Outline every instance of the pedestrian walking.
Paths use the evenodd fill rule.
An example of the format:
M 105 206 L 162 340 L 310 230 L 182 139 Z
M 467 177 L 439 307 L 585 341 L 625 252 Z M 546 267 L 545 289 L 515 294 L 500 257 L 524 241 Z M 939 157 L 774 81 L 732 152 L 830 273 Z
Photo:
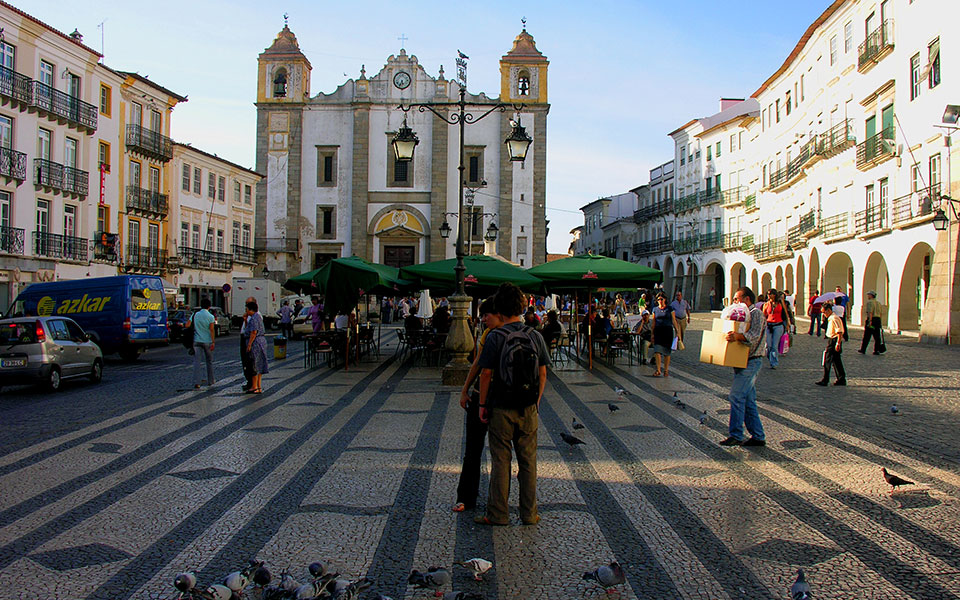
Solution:
M 670 307 L 673 309 L 677 325 L 677 336 L 680 341 L 684 341 L 685 330 L 689 322 L 691 307 L 689 303 L 683 299 L 682 292 L 677 290 L 674 301 L 670 303 Z
M 770 368 L 775 370 L 779 363 L 779 348 L 780 338 L 786 333 L 789 320 L 789 310 L 775 288 L 767 291 L 767 300 L 764 304 L 762 311 L 766 325 L 766 334 L 767 356 Z
M 212 304 L 208 297 L 202 297 L 200 303 L 201 309 L 194 314 L 186 327 L 193 327 L 194 371 L 194 389 L 199 389 L 204 381 L 208 387 L 215 384 L 212 356 L 215 345 L 215 318 L 209 310 Z M 204 364 L 206 371 L 206 380 L 202 378 Z
M 546 366 L 549 361 L 549 353 L 541 335 L 536 331 L 523 325 L 521 318 L 525 305 L 524 294 L 513 283 L 502 283 L 495 296 L 494 309 L 502 318 L 503 325 L 489 334 L 479 359 L 480 375 L 480 420 L 487 423 L 492 464 L 486 514 L 475 518 L 475 522 L 486 525 L 507 525 L 509 516 L 508 502 L 512 460 L 511 447 L 517 458 L 519 490 L 519 511 L 523 525 L 534 525 L 540 521 L 536 499 L 537 465 L 538 411 L 546 381 Z
M 653 310 L 654 323 L 653 330 L 653 350 L 656 369 L 653 376 L 658 377 L 662 375 L 665 377 L 669 376 L 669 367 L 673 341 L 679 330 L 679 323 L 672 305 L 668 305 L 666 295 L 660 291 L 656 297 L 657 305 Z
M 749 327 L 745 333 L 731 331 L 726 333 L 727 341 L 743 343 L 749 346 L 747 366 L 743 368 L 734 367 L 734 378 L 728 398 L 730 405 L 730 415 L 727 438 L 719 443 L 723 446 L 765 446 L 765 435 L 756 402 L 756 380 L 761 367 L 765 349 L 765 333 L 766 321 L 762 313 L 755 305 L 756 300 L 754 292 L 748 287 L 740 287 L 735 294 L 732 303 L 741 303 L 750 307 Z M 751 437 L 744 441 L 744 426 Z
M 813 335 L 814 327 L 816 324 L 816 336 L 820 337 L 822 326 L 822 311 L 820 305 L 815 301 L 820 294 L 819 290 L 814 290 L 808 303 L 807 314 L 811 320 L 807 335 Z
M 716 291 L 714 287 L 711 287 L 709 293 L 709 299 L 711 311 L 717 310 L 716 295 Z
M 867 294 L 868 299 L 865 305 L 865 319 L 864 334 L 861 346 L 858 352 L 861 354 L 865 354 L 870 338 L 873 338 L 874 342 L 873 354 L 878 355 L 886 351 L 885 345 L 882 340 L 881 321 L 880 313 L 881 309 L 880 303 L 876 299 L 876 292 L 871 290 Z
M 846 386 L 845 370 L 842 361 L 842 342 L 845 329 L 841 317 L 834 312 L 834 307 L 831 302 L 824 302 L 822 306 L 823 315 L 827 322 L 826 335 L 826 348 L 824 352 L 822 361 L 824 372 L 822 379 L 815 383 L 823 387 L 829 384 L 831 365 L 835 371 L 837 378 L 833 385 Z
M 455 513 L 475 509 L 478 497 L 481 468 L 481 460 L 487 434 L 488 425 L 480 419 L 479 359 L 488 335 L 503 324 L 494 307 L 494 299 L 492 295 L 481 303 L 478 310 L 484 329 L 477 342 L 476 355 L 461 392 L 460 405 L 466 412 L 464 453 L 457 493 L 456 502 L 452 509 Z
M 290 307 L 289 300 L 284 300 L 280 308 L 277 312 L 279 319 L 279 326 L 281 335 L 288 339 L 292 338 L 293 330 L 293 322 L 294 313 L 293 308 Z
M 843 327 L 843 340 L 848 342 L 847 319 L 847 308 L 850 303 L 850 297 L 842 291 L 840 286 L 836 286 L 835 290 L 837 294 L 841 294 L 835 299 L 834 311 L 841 319 Z
M 614 315 L 615 327 L 622 328 L 626 326 L 626 310 L 627 306 L 625 301 L 620 293 L 617 293 L 614 305 Z
M 246 305 L 248 342 L 246 348 L 253 374 L 251 388 L 247 393 L 262 394 L 262 375 L 268 372 L 267 343 L 266 343 L 264 322 L 258 310 L 258 304 L 254 301 L 248 301 Z
M 245 381 L 242 387 L 243 392 L 248 392 L 253 389 L 253 378 L 254 374 L 250 359 L 250 355 L 247 348 L 249 340 L 248 325 L 249 319 L 248 315 L 249 311 L 245 311 L 240 332 L 240 352 L 242 368 Z M 254 297 L 248 297 L 245 302 L 248 305 L 255 302 Z
M 320 301 L 318 297 L 312 297 L 311 300 L 312 304 L 308 311 L 308 315 L 313 329 L 313 333 L 318 333 L 324 328 L 324 314 L 320 304 Z

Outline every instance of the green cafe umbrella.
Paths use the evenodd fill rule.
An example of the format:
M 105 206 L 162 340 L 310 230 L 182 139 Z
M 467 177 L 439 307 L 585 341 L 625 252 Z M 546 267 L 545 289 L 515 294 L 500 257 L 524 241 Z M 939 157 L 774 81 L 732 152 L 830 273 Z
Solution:
M 596 290 L 600 288 L 632 289 L 650 286 L 663 280 L 662 271 L 614 258 L 586 254 L 573 256 L 541 264 L 526 271 L 542 280 L 547 290 L 556 291 Z
M 359 257 L 349 257 L 333 259 L 319 269 L 296 276 L 287 280 L 284 287 L 292 291 L 309 294 L 323 294 L 325 299 L 324 305 L 327 312 L 333 314 L 348 312 L 356 306 L 361 296 L 368 294 L 398 294 L 410 288 L 411 283 L 398 277 L 398 268 L 372 263 Z
M 525 270 L 501 258 L 487 255 L 470 255 L 464 257 L 465 273 L 465 286 L 468 294 L 475 297 L 482 297 L 493 293 L 501 283 L 512 282 L 526 292 L 541 292 L 542 282 Z M 421 287 L 430 289 L 436 293 L 454 291 L 456 285 L 455 272 L 456 258 L 405 267 L 400 268 L 400 277 L 418 281 Z

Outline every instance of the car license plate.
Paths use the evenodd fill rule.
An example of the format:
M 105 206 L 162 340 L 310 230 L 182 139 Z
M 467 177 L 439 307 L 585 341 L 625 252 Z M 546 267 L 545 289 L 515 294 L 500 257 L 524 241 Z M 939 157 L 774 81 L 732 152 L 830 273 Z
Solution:
M 147 333 L 147 328 L 145 327 L 136 327 L 133 329 L 134 333 Z
M 4 359 L 0 361 L 0 367 L 22 367 L 26 366 L 26 359 Z

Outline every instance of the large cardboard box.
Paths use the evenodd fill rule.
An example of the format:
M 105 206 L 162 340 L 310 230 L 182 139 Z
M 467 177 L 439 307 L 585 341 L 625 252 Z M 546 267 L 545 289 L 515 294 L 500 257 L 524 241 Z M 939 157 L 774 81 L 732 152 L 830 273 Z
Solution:
M 725 338 L 726 333 L 721 331 L 703 331 L 700 356 L 700 362 L 724 366 L 746 368 L 749 354 L 749 345 L 738 342 L 728 342 Z M 737 323 L 730 321 L 725 321 L 729 323 Z

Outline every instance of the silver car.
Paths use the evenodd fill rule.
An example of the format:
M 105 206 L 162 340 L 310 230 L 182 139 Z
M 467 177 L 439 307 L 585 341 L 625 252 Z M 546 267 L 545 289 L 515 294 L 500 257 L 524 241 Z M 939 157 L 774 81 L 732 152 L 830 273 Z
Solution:
M 80 377 L 88 378 L 95 383 L 102 379 L 103 360 L 101 351 L 76 322 L 69 318 L 51 316 L 47 317 L 20 317 L 0 320 L 0 386 L 40 383 L 53 391 L 59 390 L 63 380 Z
M 218 339 L 222 335 L 228 335 L 231 327 L 231 318 L 224 312 L 222 308 L 213 306 L 208 309 L 215 318 L 214 327 L 214 334 Z M 194 315 L 201 310 L 201 307 L 194 307 L 192 310 L 192 315 Z

